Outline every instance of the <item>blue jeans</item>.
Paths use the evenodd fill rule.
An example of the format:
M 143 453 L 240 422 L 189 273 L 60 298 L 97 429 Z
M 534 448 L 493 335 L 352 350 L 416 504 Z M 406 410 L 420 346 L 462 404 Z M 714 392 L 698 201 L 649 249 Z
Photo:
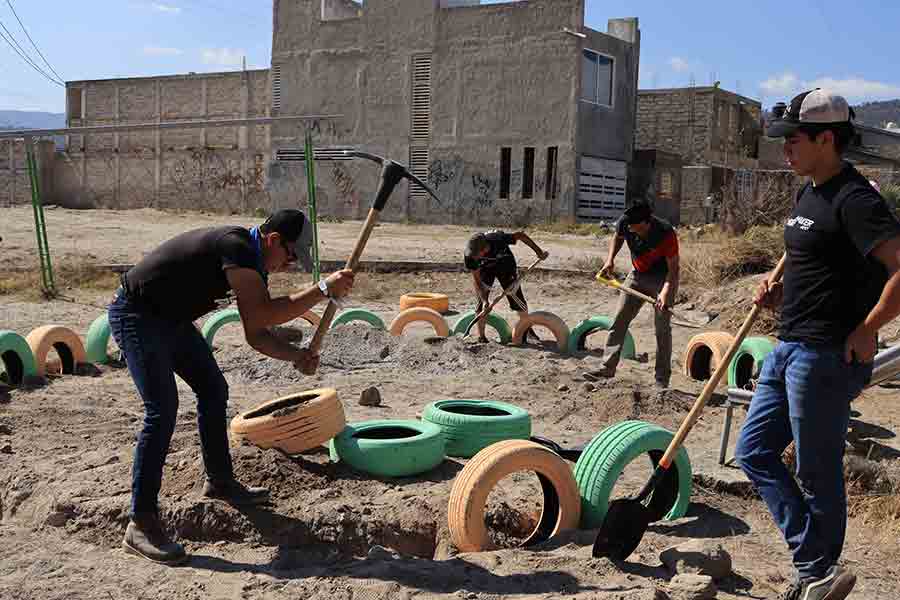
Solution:
M 181 377 L 195 393 L 198 401 L 197 414 L 202 454 L 208 479 L 217 480 L 231 479 L 233 473 L 226 428 L 226 410 L 228 386 L 204 338 L 190 322 L 177 323 L 154 316 L 126 297 L 121 287 L 108 311 L 111 333 L 125 357 L 129 371 L 143 400 L 145 415 L 142 429 L 137 439 L 132 476 L 131 514 L 158 511 L 157 503 L 165 461 L 176 422 L 178 399 L 175 375 Z
M 871 379 L 872 364 L 846 364 L 843 357 L 843 346 L 818 346 L 796 342 L 780 342 L 764 361 L 757 387 L 738 440 L 735 453 L 736 459 L 767 505 L 793 556 L 793 562 L 801 579 L 822 577 L 839 559 L 844 545 L 847 516 L 846 495 L 843 473 L 843 459 L 851 402 Z M 792 439 L 796 444 L 796 480 L 782 462 L 781 455 Z

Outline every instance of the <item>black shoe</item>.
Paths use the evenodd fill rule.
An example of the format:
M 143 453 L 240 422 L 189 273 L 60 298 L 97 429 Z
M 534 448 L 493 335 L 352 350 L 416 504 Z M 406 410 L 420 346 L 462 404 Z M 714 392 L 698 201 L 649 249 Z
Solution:
M 155 513 L 142 513 L 133 515 L 129 523 L 122 544 L 125 551 L 156 563 L 168 565 L 177 565 L 182 563 L 188 558 L 182 545 L 172 541 L 166 534 L 158 517 Z
M 250 505 L 263 504 L 269 502 L 269 489 L 261 487 L 246 487 L 235 479 L 231 479 L 224 481 L 217 481 L 207 480 L 203 489 L 203 496 L 209 498 L 222 500 L 231 504 L 238 505 Z
M 609 378 L 613 378 L 615 375 L 615 370 L 609 367 L 604 367 L 594 371 L 585 371 L 582 375 L 585 380 L 594 382 L 602 379 Z
M 540 344 L 542 341 L 540 337 L 532 330 L 534 329 L 529 329 L 525 335 L 525 339 L 526 343 Z
M 856 581 L 856 576 L 850 571 L 838 566 L 834 566 L 827 573 L 825 577 L 818 579 L 807 579 L 794 583 L 781 595 L 780 600 L 844 600 L 852 590 Z

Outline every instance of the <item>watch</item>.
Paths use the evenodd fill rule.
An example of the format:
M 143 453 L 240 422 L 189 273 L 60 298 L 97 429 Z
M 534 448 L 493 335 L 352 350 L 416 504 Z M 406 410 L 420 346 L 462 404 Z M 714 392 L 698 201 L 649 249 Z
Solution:
M 318 283 L 318 287 L 321 292 L 326 298 L 330 298 L 329 290 L 327 283 L 325 279 L 320 279 Z

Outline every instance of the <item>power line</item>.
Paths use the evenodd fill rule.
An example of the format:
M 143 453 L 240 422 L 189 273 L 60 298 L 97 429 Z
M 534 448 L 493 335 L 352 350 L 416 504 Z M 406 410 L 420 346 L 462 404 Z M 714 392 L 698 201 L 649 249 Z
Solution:
M 21 48 L 18 43 L 3 23 L 0 20 L 0 26 L 10 36 L 11 40 L 8 38 L 0 31 L 0 37 L 30 66 L 36 71 L 53 83 L 65 88 L 65 84 L 53 78 L 39 67 L 25 54 L 19 49 Z
M 6 0 L 9 7 L 19 24 L 28 39 L 39 55 L 50 70 L 61 83 L 64 79 L 55 71 L 39 49 L 31 37 L 28 32 L 15 10 L 11 1 L 12 0 Z

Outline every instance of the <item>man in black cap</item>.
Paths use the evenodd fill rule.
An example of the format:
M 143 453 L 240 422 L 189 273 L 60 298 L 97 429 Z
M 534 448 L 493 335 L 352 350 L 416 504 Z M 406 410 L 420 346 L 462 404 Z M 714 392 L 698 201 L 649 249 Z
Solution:
M 157 502 L 165 460 L 176 421 L 178 402 L 175 374 L 185 381 L 196 394 L 199 433 L 206 474 L 203 495 L 236 504 L 266 503 L 269 492 L 263 488 L 247 488 L 235 479 L 229 449 L 226 424 L 227 383 L 202 335 L 192 322 L 235 296 L 248 345 L 268 356 L 293 363 L 304 372 L 313 371 L 319 358 L 273 335 L 268 328 L 295 319 L 323 300 L 345 296 L 353 285 L 353 273 L 345 270 L 334 274 L 307 289 L 291 295 L 271 298 L 267 286 L 269 273 L 286 270 L 297 261 L 310 268 L 311 226 L 300 210 L 280 210 L 260 226 L 249 229 L 233 226 L 196 229 L 179 235 L 160 245 L 121 277 L 121 285 L 108 311 L 110 328 L 143 401 L 146 414 L 134 455 L 130 519 L 123 542 L 125 550 L 161 564 L 177 564 L 187 558 L 183 547 L 168 538 L 160 521 Z
M 845 539 L 847 511 L 843 461 L 851 404 L 871 379 L 878 330 L 900 314 L 900 224 L 870 182 L 841 158 L 854 136 L 853 112 L 844 98 L 819 88 L 796 96 L 787 108 L 782 103 L 766 133 L 770 137 L 783 137 L 786 161 L 797 174 L 811 179 L 798 193 L 784 231 L 786 257 L 783 285 L 762 280 L 754 301 L 763 306 L 782 309 L 778 344 L 764 361 L 750 408 L 737 443 L 735 458 L 766 503 L 791 552 L 797 576 L 782 597 L 787 600 L 842 600 L 851 592 L 857 577 L 838 563 Z M 795 443 L 796 471 L 791 475 L 780 457 L 791 440 Z
M 614 261 L 623 244 L 627 243 L 631 254 L 633 269 L 625 281 L 626 286 L 657 298 L 654 319 L 657 347 L 655 370 L 656 387 L 666 389 L 670 382 L 672 345 L 671 326 L 669 309 L 673 303 L 678 289 L 680 268 L 678 240 L 674 228 L 666 221 L 654 215 L 649 205 L 642 203 L 628 208 L 617 223 L 616 233 L 610 245 L 608 257 L 600 272 L 601 276 L 609 278 L 613 275 Z M 584 373 L 585 378 L 592 381 L 614 377 L 629 326 L 644 304 L 641 300 L 622 291 L 615 317 L 605 345 L 602 369 Z

